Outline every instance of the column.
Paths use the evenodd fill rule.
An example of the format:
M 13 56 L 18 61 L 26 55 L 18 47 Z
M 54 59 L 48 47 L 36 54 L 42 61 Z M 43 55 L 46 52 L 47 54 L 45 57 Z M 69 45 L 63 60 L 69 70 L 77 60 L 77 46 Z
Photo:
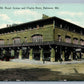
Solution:
M 2 50 L 2 57 L 1 57 L 3 60 L 6 59 L 6 55 L 5 57 L 6 53 L 6 50 Z
M 14 50 L 12 48 L 11 52 L 11 56 L 13 59 L 14 55 Z
M 84 58 L 84 53 L 82 51 L 81 54 L 83 60 Z
M 43 48 L 41 48 L 40 53 L 40 61 L 43 61 Z
M 19 52 L 19 59 L 22 59 L 22 49 L 20 49 Z
M 32 60 L 33 58 L 33 49 L 30 49 L 29 54 L 29 59 Z
M 5 55 L 6 51 L 4 49 L 3 51 L 3 55 Z
M 73 51 L 71 51 L 71 60 L 73 60 Z
M 53 62 L 55 61 L 55 51 L 53 47 L 51 50 L 51 57 L 50 61 Z

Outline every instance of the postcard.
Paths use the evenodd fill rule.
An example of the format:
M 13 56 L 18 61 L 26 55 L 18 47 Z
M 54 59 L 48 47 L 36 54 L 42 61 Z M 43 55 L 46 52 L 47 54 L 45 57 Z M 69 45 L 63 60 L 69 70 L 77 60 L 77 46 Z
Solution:
M 1 0 L 0 3 L 0 82 L 16 82 L 41 83 L 66 83 L 64 82 L 72 83 L 75 81 L 81 83 L 81 81 L 84 81 L 84 7 L 83 0 L 72 1 L 65 1 L 67 0 L 60 1 L 54 0 L 50 1 L 46 0 L 46 1 L 41 0 L 33 1 L 26 1 L 12 0 L 14 1 L 6 0 L 8 1 Z

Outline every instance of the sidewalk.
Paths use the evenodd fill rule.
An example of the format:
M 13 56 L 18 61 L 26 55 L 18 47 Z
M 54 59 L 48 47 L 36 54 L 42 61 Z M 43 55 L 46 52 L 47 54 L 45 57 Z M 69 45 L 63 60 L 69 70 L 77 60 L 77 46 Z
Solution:
M 84 63 L 84 60 L 78 61 L 72 60 L 74 61 L 64 61 L 60 63 L 61 62 L 53 62 L 45 61 L 45 63 L 43 64 L 43 61 L 32 60 L 26 59 L 12 59 L 9 61 L 15 62 L 24 63 L 35 64 L 40 65 L 58 65 L 71 64 Z

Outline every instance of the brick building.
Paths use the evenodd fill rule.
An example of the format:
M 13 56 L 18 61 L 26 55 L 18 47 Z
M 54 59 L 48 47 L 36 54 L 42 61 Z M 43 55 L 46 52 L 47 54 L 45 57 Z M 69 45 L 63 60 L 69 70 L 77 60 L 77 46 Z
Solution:
M 9 60 L 6 58 L 13 59 L 23 59 L 38 60 L 43 61 L 44 58 L 46 61 L 50 61 L 52 62 L 62 60 L 64 61 L 73 60 L 83 59 L 84 45 L 84 28 L 81 27 L 77 25 L 64 20 L 57 17 L 49 17 L 43 16 L 43 18 L 42 19 L 30 22 L 21 24 L 19 25 L 7 26 L 6 28 L 0 29 L 0 59 L 3 60 Z

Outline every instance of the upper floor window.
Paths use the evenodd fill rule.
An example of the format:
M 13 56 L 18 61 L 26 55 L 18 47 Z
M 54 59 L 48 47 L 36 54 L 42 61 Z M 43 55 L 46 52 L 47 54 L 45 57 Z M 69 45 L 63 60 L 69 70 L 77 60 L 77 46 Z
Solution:
M 43 38 L 41 34 L 36 34 L 32 36 L 32 42 L 42 42 L 43 40 Z
M 70 43 L 71 43 L 71 37 L 69 36 L 65 36 L 65 42 Z
M 0 45 L 4 45 L 4 40 L 2 39 L 0 39 Z
M 58 41 L 61 42 L 62 40 L 62 39 L 61 35 L 58 35 Z
M 20 37 L 16 37 L 14 38 L 13 39 L 13 44 L 20 44 L 21 42 L 21 41 Z
M 78 44 L 78 38 L 73 38 L 73 42 L 74 44 Z
M 80 39 L 80 44 L 83 45 L 84 45 L 84 40 L 82 39 Z

